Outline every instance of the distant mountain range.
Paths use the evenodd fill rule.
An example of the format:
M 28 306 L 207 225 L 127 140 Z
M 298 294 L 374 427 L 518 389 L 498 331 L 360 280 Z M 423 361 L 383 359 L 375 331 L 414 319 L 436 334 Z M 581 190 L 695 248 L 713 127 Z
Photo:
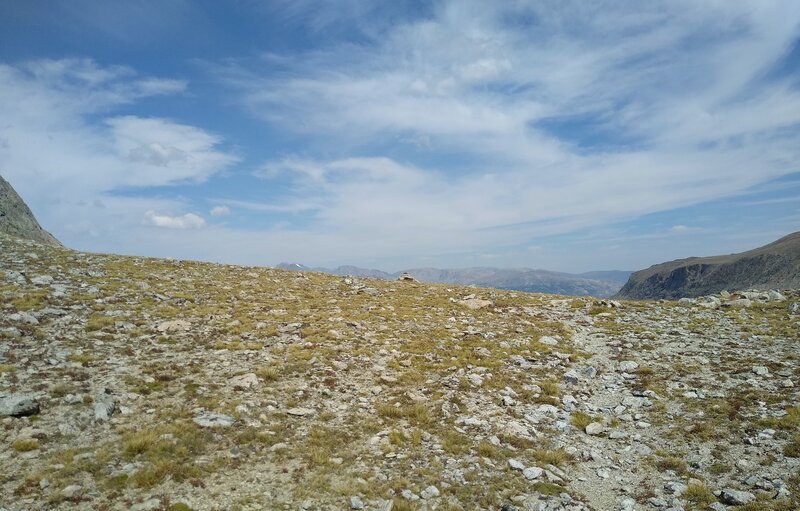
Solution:
M 607 297 L 617 293 L 632 272 L 620 271 L 599 271 L 580 274 L 574 274 L 522 268 L 518 269 L 506 269 L 487 267 L 456 269 L 418 268 L 391 273 L 373 269 L 367 269 L 354 266 L 341 266 L 334 268 L 309 267 L 298 263 L 281 263 L 277 267 L 282 269 L 304 271 L 313 271 L 337 275 L 348 275 L 360 277 L 393 280 L 406 273 L 423 282 L 434 282 L 523 291 L 566 295 Z
M 770 289 L 786 290 L 800 288 L 800 232 L 796 232 L 767 245 L 742 253 L 708 257 L 694 257 L 662 263 L 632 274 L 629 280 L 616 296 L 620 298 L 647 299 L 694 297 L 717 293 L 723 290 Z
M 60 242 L 48 232 L 43 229 L 35 218 L 32 212 L 10 184 L 0 175 L 0 232 L 19 238 L 27 239 L 54 246 L 61 246 Z

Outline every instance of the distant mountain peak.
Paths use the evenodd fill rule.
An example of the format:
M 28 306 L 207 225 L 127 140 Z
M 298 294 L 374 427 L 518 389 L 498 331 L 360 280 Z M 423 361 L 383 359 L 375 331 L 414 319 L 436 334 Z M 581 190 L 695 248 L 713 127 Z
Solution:
M 407 269 L 392 273 L 348 265 L 335 268 L 309 267 L 302 264 L 283 262 L 276 267 L 281 269 L 303 271 L 313 271 L 337 275 L 348 275 L 357 277 L 387 280 L 395 280 L 406 274 L 420 282 L 433 282 L 531 292 L 538 292 L 563 295 L 607 297 L 617 292 L 631 273 L 620 271 L 596 272 L 581 275 L 523 268 L 508 269 L 489 267 L 479 267 L 452 269 L 426 268 Z
M 16 237 L 30 240 L 53 246 L 63 246 L 60 242 L 48 232 L 43 229 L 36 219 L 28 206 L 14 189 L 9 182 L 0 175 L 0 232 Z

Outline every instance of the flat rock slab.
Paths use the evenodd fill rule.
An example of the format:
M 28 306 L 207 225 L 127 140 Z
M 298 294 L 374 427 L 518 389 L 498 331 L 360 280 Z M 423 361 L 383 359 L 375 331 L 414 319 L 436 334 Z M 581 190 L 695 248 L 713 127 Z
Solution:
M 233 417 L 223 414 L 212 412 L 204 412 L 194 417 L 193 421 L 202 427 L 230 427 L 235 423 L 235 419 Z
M 34 415 L 39 413 L 40 409 L 39 403 L 34 397 L 26 395 L 12 395 L 0 398 L 0 416 L 20 417 Z
M 307 408 L 301 408 L 292 408 L 287 410 L 287 414 L 299 417 L 312 415 L 314 414 L 314 410 Z
M 187 331 L 191 328 L 191 324 L 187 321 L 183 320 L 174 320 L 160 323 L 157 327 L 157 331 L 163 333 L 178 332 L 182 332 Z
M 463 305 L 472 310 L 475 310 L 491 306 L 493 302 L 489 300 L 484 300 L 475 298 L 462 300 L 458 303 Z

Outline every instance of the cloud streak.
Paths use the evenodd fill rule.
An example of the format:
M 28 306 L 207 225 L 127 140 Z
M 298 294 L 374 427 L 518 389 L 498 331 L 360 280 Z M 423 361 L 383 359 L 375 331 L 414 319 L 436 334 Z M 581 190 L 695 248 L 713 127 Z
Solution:
M 157 227 L 173 229 L 200 229 L 206 227 L 206 221 L 201 217 L 193 213 L 189 213 L 179 216 L 172 216 L 164 214 L 158 214 L 151 210 L 146 212 L 145 217 L 148 224 Z
M 800 150 L 800 97 L 794 76 L 768 79 L 770 70 L 779 65 L 798 35 L 800 9 L 791 2 L 688 3 L 656 2 L 646 6 L 610 3 L 590 7 L 536 2 L 489 4 L 481 2 L 442 2 L 432 17 L 386 30 L 379 44 L 355 47 L 347 44 L 308 54 L 296 62 L 281 61 L 282 71 L 262 71 L 262 63 L 244 62 L 223 69 L 228 84 L 240 91 L 242 105 L 271 125 L 295 132 L 334 158 L 289 157 L 266 162 L 258 175 L 268 182 L 290 179 L 295 194 L 285 200 L 316 203 L 315 226 L 353 239 L 359 231 L 388 251 L 396 248 L 392 239 L 401 238 L 419 253 L 472 250 L 481 245 L 507 246 L 529 239 L 617 221 L 739 194 L 755 185 L 796 171 Z M 397 157 L 368 156 L 390 151 Z

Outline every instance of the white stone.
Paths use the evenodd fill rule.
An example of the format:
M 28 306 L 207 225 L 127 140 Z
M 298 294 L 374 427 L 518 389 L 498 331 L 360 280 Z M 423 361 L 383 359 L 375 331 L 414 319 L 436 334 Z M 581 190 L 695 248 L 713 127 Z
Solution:
M 605 431 L 605 427 L 603 424 L 596 422 L 592 422 L 585 427 L 585 432 L 590 435 L 598 435 Z
M 515 470 L 518 470 L 523 471 L 525 468 L 524 464 L 523 464 L 519 461 L 515 459 L 509 459 L 508 462 L 509 467 Z
M 422 491 L 420 495 L 422 499 L 428 499 L 438 497 L 440 496 L 440 492 L 437 487 L 431 485 L 426 488 Z
M 540 478 L 544 474 L 544 470 L 538 467 L 528 467 L 523 470 L 523 476 L 528 480 L 535 480 Z

